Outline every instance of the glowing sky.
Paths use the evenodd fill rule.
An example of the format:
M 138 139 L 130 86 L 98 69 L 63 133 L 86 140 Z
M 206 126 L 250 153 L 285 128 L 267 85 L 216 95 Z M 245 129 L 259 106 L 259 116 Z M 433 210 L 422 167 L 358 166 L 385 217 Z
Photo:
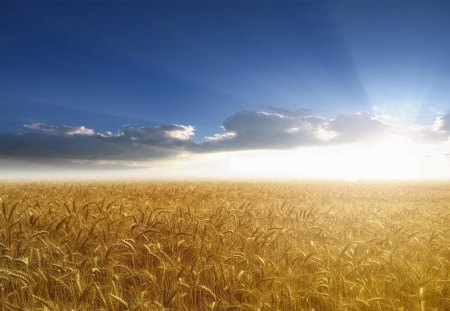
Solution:
M 446 2 L 361 1 L 353 2 L 229 2 L 0 2 L 0 178 L 71 177 L 80 178 L 115 177 L 146 178 L 326 178 L 351 180 L 364 179 L 450 179 L 450 4 Z

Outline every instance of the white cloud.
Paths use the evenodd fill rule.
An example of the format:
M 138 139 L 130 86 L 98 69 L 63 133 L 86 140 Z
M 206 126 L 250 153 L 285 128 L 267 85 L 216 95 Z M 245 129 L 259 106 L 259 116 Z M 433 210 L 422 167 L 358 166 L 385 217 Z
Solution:
M 233 138 L 237 135 L 235 134 L 237 133 L 230 131 L 220 134 L 217 134 L 217 133 L 212 136 L 207 136 L 205 137 L 206 141 L 210 142 L 228 140 Z
M 179 125 L 175 125 L 173 128 L 166 130 L 168 136 L 175 139 L 184 140 L 188 140 L 195 135 L 195 129 L 193 126 L 187 125 L 189 126 Z
M 137 143 L 144 143 L 148 144 L 153 143 L 158 144 L 163 144 L 184 141 L 189 141 L 191 137 L 195 135 L 195 128 L 190 125 L 163 125 L 159 126 L 141 127 L 128 126 L 124 129 L 120 131 L 115 135 L 111 136 L 116 137 L 130 138 Z
M 415 140 L 417 140 L 423 143 L 434 143 L 440 141 L 444 141 L 450 139 L 450 113 L 442 116 L 437 117 L 434 122 L 430 125 L 418 125 L 414 124 L 410 126 L 407 134 Z
M 450 133 L 450 114 L 446 114 L 448 115 L 444 115 L 437 118 L 436 119 L 432 126 L 432 130 L 436 132 L 447 133 L 447 134 Z
M 35 130 L 50 134 L 63 135 L 94 135 L 95 131 L 92 129 L 87 128 L 84 126 L 78 126 L 74 127 L 68 126 L 55 126 L 47 125 L 43 123 L 31 123 L 33 124 L 25 125 L 24 127 Z

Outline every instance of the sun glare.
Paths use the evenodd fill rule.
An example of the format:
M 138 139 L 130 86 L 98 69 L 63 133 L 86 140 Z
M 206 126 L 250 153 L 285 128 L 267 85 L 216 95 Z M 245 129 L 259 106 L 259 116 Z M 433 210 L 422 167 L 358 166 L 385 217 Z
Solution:
M 340 168 L 340 175 L 342 179 L 352 181 L 363 179 L 391 180 L 408 179 L 417 179 L 421 177 L 421 159 L 412 150 L 397 148 L 393 146 L 379 146 L 379 148 L 374 148 L 354 150 L 345 151 L 337 161 Z
M 248 153 L 234 156 L 230 159 L 230 169 L 233 173 L 249 176 L 280 178 L 312 178 L 316 179 L 327 178 L 354 181 L 363 179 L 368 180 L 384 180 L 417 179 L 422 176 L 422 157 L 419 146 L 416 146 L 401 138 L 385 139 L 382 143 L 368 145 L 344 146 L 323 148 L 306 148 L 294 151 L 269 151 Z

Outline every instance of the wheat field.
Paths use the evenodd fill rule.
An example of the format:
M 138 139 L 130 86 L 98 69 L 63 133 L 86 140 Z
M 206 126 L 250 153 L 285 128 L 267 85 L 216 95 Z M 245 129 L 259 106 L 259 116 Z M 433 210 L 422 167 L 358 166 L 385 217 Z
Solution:
M 0 310 L 385 310 L 450 310 L 450 184 L 348 183 L 206 183 L 2 183 L 0 187 Z

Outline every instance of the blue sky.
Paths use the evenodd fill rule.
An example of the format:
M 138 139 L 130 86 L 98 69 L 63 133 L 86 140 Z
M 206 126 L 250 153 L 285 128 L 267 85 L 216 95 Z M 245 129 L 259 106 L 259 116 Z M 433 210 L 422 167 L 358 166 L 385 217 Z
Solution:
M 450 4 L 444 1 L 320 2 L 263 2 L 259 1 L 238 2 L 0 2 L 0 131 L 4 137 L 24 131 L 39 146 L 39 135 L 76 133 L 62 127 L 84 127 L 100 133 L 130 133 L 140 128 L 176 125 L 191 126 L 196 130 L 188 135 L 190 141 L 201 144 L 207 136 L 222 135 L 221 124 L 229 124 L 227 131 L 236 134 L 236 122 L 261 124 L 239 130 L 232 147 L 203 147 L 201 153 L 211 150 L 249 150 L 271 147 L 254 141 L 265 141 L 267 137 L 256 137 L 247 134 L 269 128 L 267 142 L 279 143 L 274 149 L 313 144 L 313 140 L 296 137 L 293 144 L 290 138 L 275 139 L 277 129 L 286 124 L 266 120 L 259 112 L 277 113 L 304 109 L 307 113 L 327 120 L 327 129 L 332 130 L 331 122 L 339 115 L 353 116 L 360 111 L 400 119 L 404 126 L 434 127 L 440 133 L 446 129 L 450 103 Z M 32 145 L 10 136 L 0 143 L 0 157 L 33 159 L 37 156 L 27 149 Z M 70 157 L 69 151 L 42 150 L 39 154 L 54 154 L 60 158 Z M 368 126 L 356 116 L 358 126 L 349 126 L 357 133 Z M 46 147 L 60 149 L 62 142 L 57 141 Z M 441 116 L 445 121 L 441 127 L 435 124 Z M 1 151 L 14 146 L 15 152 Z M 336 133 L 347 133 L 341 127 Z M 41 124 L 53 127 L 50 131 Z M 363 119 L 370 123 L 373 117 Z M 188 146 L 190 152 L 197 148 Z

